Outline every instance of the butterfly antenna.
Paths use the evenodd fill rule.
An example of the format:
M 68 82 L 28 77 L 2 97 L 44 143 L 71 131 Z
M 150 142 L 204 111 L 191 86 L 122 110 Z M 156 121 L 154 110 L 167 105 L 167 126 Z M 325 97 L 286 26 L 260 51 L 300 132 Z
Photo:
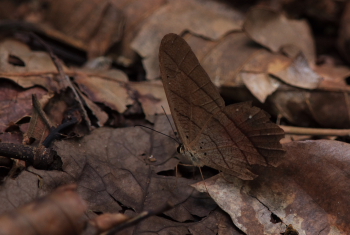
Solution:
M 170 136 L 158 131 L 146 126 L 140 125 L 136 125 L 133 127 L 137 127 L 137 126 L 149 129 L 155 132 L 163 135 L 168 137 L 172 139 L 179 144 L 181 143 L 176 139 Z
M 176 190 L 178 187 L 178 164 L 176 164 L 175 169 L 175 181 L 176 179 L 175 186 Z
M 176 137 L 177 138 L 177 134 L 175 133 L 177 133 L 174 128 L 172 124 L 171 123 L 170 119 L 168 117 L 168 115 L 167 115 L 163 106 L 161 106 L 166 117 L 171 127 L 173 132 Z M 182 142 L 177 139 L 177 143 L 182 144 L 180 143 Z

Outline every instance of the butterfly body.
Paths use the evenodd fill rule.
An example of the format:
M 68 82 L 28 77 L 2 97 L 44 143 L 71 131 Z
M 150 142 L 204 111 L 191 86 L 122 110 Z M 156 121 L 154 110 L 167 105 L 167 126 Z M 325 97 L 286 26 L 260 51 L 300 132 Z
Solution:
M 256 176 L 250 171 L 251 165 L 275 165 L 278 159 L 284 152 L 279 142 L 284 135 L 283 130 L 269 121 L 269 115 L 261 109 L 252 106 L 250 102 L 246 102 L 227 106 L 212 82 L 187 43 L 179 36 L 175 34 L 168 34 L 162 40 L 159 53 L 161 74 L 165 91 L 174 121 L 183 145 L 182 152 L 191 159 L 194 165 L 201 166 L 206 165 L 231 175 L 237 176 L 243 179 L 252 179 Z

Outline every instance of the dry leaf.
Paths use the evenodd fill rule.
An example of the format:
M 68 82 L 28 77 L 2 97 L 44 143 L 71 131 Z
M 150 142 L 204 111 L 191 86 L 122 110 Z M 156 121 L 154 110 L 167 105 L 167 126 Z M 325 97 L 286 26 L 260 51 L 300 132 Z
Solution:
M 279 52 L 284 46 L 294 46 L 301 50 L 307 59 L 308 63 L 313 66 L 315 62 L 315 48 L 310 29 L 306 21 L 289 20 L 283 15 L 277 12 L 267 8 L 261 8 L 257 7 L 251 9 L 244 24 L 244 30 L 252 39 L 260 44 L 265 46 L 274 52 Z
M 350 3 L 348 2 L 346 2 L 342 16 L 339 33 L 338 44 L 339 50 L 342 55 L 346 58 L 348 62 L 350 61 L 349 54 L 349 47 L 350 27 L 350 22 L 349 24 L 350 18 Z
M 209 193 L 222 209 L 229 213 L 236 226 L 249 235 L 262 234 L 276 234 L 284 232 L 286 225 L 290 224 L 301 234 L 350 234 L 348 207 L 350 203 L 348 196 L 350 192 L 349 182 L 350 157 L 349 153 L 350 145 L 335 141 L 320 141 L 306 141 L 294 142 L 284 145 L 287 152 L 286 159 L 276 168 L 256 169 L 259 177 L 252 181 L 233 180 L 234 183 L 230 183 L 219 177 L 214 178 L 198 183 L 195 187 L 201 191 L 208 189 Z M 278 217 L 282 222 L 271 222 L 272 213 Z
M 230 31 L 241 29 L 243 21 L 241 13 L 218 2 L 190 0 L 180 0 L 178 1 L 172 1 L 162 7 L 150 17 L 149 17 L 136 37 L 131 43 L 131 47 L 141 55 L 144 59 L 143 63 L 147 74 L 147 78 L 153 79 L 159 76 L 158 58 L 156 52 L 159 46 L 162 37 L 168 33 L 175 33 L 180 34 L 186 31 L 189 31 L 197 35 L 212 39 L 217 40 Z
M 32 88 L 26 90 L 12 83 L 7 80 L 1 79 L 0 82 L 0 105 L 1 109 L 0 114 L 0 133 L 4 132 L 9 126 L 18 121 L 25 116 L 31 115 L 32 111 L 32 103 L 31 98 L 32 94 L 36 94 L 40 98 L 47 93 L 44 89 L 37 87 Z
M 271 73 L 273 75 L 277 77 L 286 83 L 293 86 L 306 89 L 313 89 L 317 88 L 322 81 L 323 80 L 320 75 L 319 75 L 312 70 L 309 66 L 303 54 L 298 54 L 293 60 L 292 64 L 283 70 L 278 71 Z
M 11 40 L 5 40 L 0 43 L 0 76 L 11 80 L 24 88 L 34 87 L 32 86 L 38 85 L 45 88 L 50 91 L 58 91 L 65 87 L 62 81 L 57 80 L 55 76 L 57 74 L 57 70 L 48 53 L 44 52 L 34 52 L 26 45 L 17 41 Z M 16 63 L 12 62 L 11 58 L 16 57 Z
M 111 1 L 112 4 L 122 11 L 125 16 L 126 20 L 125 25 L 124 34 L 116 50 L 114 49 L 111 53 L 117 57 L 116 59 L 117 63 L 121 64 L 126 67 L 128 67 L 137 61 L 138 57 L 137 53 L 130 47 L 130 42 L 135 38 L 137 34 L 142 28 L 148 18 L 153 16 L 158 9 L 168 2 L 165 0 L 137 0 L 133 1 L 125 0 L 118 0 L 116 1 Z
M 60 2 L 49 0 L 51 1 L 46 1 L 46 7 L 42 13 L 44 19 L 41 23 L 40 28 L 48 35 L 59 40 L 64 41 L 76 47 L 87 51 L 90 58 L 103 55 L 110 47 L 121 39 L 124 23 L 124 18 L 121 11 L 108 1 L 89 0 L 87 1 L 60 1 Z
M 154 122 L 155 115 L 160 114 L 164 114 L 164 109 L 165 113 L 169 114 L 170 112 L 162 84 L 158 81 L 151 81 L 149 82 L 145 82 L 129 83 L 129 87 L 134 91 L 134 95 L 137 100 L 141 103 L 143 111 L 146 115 L 146 119 L 152 123 Z
M 85 203 L 76 192 L 76 185 L 67 185 L 59 188 L 45 197 L 40 198 L 13 211 L 8 211 L 0 216 L 0 234 L 19 234 L 26 235 L 49 234 L 55 235 L 72 234 L 80 234 L 83 230 L 86 224 L 84 213 L 87 207 Z
M 298 89 L 284 86 L 274 93 L 268 100 L 274 103 L 279 113 L 289 121 L 300 126 L 314 126 L 319 125 L 330 128 L 349 128 L 350 118 L 348 114 L 350 109 L 349 104 L 349 91 L 335 91 L 333 92 L 320 90 L 308 91 Z
M 242 80 L 251 93 L 262 103 L 264 103 L 267 97 L 277 90 L 280 85 L 280 82 L 272 77 L 268 75 L 261 73 L 255 73 L 241 72 L 240 75 L 242 79 Z
M 123 72 L 119 71 L 115 71 L 115 75 L 112 79 L 108 78 L 111 76 L 102 77 L 104 75 L 96 73 L 91 75 L 88 73 L 83 73 L 80 71 L 75 77 L 75 81 L 78 85 L 81 91 L 87 95 L 92 101 L 102 103 L 107 106 L 114 110 L 118 111 L 119 113 L 123 113 L 126 109 L 127 105 L 131 105 L 132 101 L 129 95 L 125 85 L 126 76 Z
M 187 34 L 186 34 L 184 38 L 188 43 L 198 58 L 200 63 L 208 74 L 214 84 L 219 87 L 224 86 L 236 86 L 243 85 L 241 79 L 238 75 L 245 63 L 254 58 L 255 55 L 262 49 L 251 45 L 252 41 L 242 32 L 238 32 L 236 33 L 231 33 L 227 35 L 218 42 L 212 43 L 213 42 L 206 43 L 206 40 Z M 204 50 L 207 53 L 199 52 Z
M 132 209 L 135 213 L 155 208 L 163 201 L 169 201 L 176 206 L 165 214 L 173 220 L 161 218 L 154 219 L 160 223 L 166 222 L 172 224 L 176 220 L 178 225 L 183 227 L 183 221 L 195 221 L 199 218 L 204 218 L 216 208 L 216 204 L 205 194 L 198 192 L 188 185 L 196 182 L 196 180 L 166 176 L 157 173 L 173 170 L 178 161 L 171 156 L 176 156 L 176 143 L 169 138 L 146 129 L 138 127 L 113 129 L 109 128 L 99 128 L 80 140 L 59 141 L 56 145 L 56 151 L 61 156 L 63 163 L 63 171 L 45 171 L 28 168 L 32 172 L 23 171 L 15 180 L 7 179 L 0 189 L 1 211 L 16 207 L 35 198 L 41 194 L 52 190 L 58 185 L 73 182 L 78 183 L 78 192 L 87 202 L 92 212 L 114 213 L 121 210 L 121 204 L 128 208 L 126 213 L 130 215 Z M 155 129 L 165 133 L 171 134 L 170 127 L 166 118 L 159 116 L 156 120 Z M 143 226 L 150 226 L 154 228 L 163 224 L 151 224 L 147 219 L 143 224 L 132 228 L 137 234 Z M 38 187 L 38 179 L 36 175 L 40 176 L 40 187 Z M 152 154 L 156 161 L 149 161 Z M 193 225 L 186 222 L 186 226 Z M 207 225 L 203 222 L 203 226 Z

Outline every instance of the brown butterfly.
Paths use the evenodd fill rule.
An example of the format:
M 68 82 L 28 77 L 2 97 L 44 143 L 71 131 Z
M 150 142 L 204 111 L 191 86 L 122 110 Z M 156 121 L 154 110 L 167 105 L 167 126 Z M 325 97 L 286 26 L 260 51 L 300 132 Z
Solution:
M 285 153 L 279 141 L 284 135 L 284 131 L 269 120 L 269 114 L 256 107 L 252 107 L 250 101 L 226 106 L 223 99 L 185 40 L 175 34 L 166 34 L 162 40 L 159 51 L 160 70 L 164 88 L 175 124 L 183 145 L 180 146 L 181 152 L 188 156 L 196 166 L 206 165 L 230 175 L 236 176 L 249 181 L 257 176 L 250 171 L 252 165 L 256 164 L 265 166 L 270 165 L 276 166 L 278 159 Z

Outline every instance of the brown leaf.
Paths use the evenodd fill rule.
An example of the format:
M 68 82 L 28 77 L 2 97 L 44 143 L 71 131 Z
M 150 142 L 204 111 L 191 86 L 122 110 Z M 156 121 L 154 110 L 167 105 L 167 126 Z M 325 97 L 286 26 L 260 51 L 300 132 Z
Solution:
M 314 72 L 309 66 L 307 61 L 303 54 L 299 54 L 293 59 L 293 63 L 285 69 L 272 73 L 271 74 L 279 78 L 288 84 L 301 88 L 309 89 L 313 89 L 317 88 L 322 81 L 322 80 L 321 76 Z
M 165 110 L 165 113 L 171 113 L 166 98 L 162 84 L 158 81 L 151 81 L 149 82 L 145 82 L 129 83 L 130 88 L 133 89 L 135 93 L 135 97 L 141 104 L 147 120 L 153 123 L 154 121 L 155 115 L 160 114 L 164 114 L 164 110 Z M 162 107 L 164 108 L 163 111 Z
M 312 126 L 319 125 L 330 128 L 349 128 L 350 118 L 348 114 L 350 109 L 349 104 L 349 98 L 348 91 L 334 91 L 334 92 L 323 90 L 306 91 L 290 87 L 285 87 L 285 86 L 274 93 L 269 99 L 269 101 L 274 103 L 279 112 L 292 123 L 302 126 Z
M 264 103 L 267 97 L 277 90 L 280 84 L 276 79 L 272 78 L 272 77 L 262 73 L 253 73 L 243 72 L 241 73 L 240 73 L 242 80 L 246 86 L 255 97 L 262 103 Z
M 220 207 L 230 214 L 236 226 L 248 234 L 274 234 L 284 232 L 286 225 L 290 224 L 301 234 L 349 234 L 350 230 L 348 209 L 350 188 L 349 183 L 349 144 L 333 141 L 321 140 L 317 141 L 308 141 L 294 142 L 284 145 L 287 155 L 283 162 L 276 168 L 255 168 L 260 176 L 252 181 L 233 180 L 232 185 L 220 177 L 216 177 L 197 184 L 196 188 L 202 191 L 208 190 L 210 194 Z M 278 223 L 271 222 L 272 213 L 278 217 L 282 222 Z
M 200 221 L 195 222 L 179 223 L 175 221 L 168 220 L 164 218 L 160 217 L 152 217 L 148 219 L 143 223 L 138 226 L 136 230 L 133 228 L 128 229 L 120 232 L 121 235 L 135 233 L 139 234 L 143 233 L 162 234 L 189 234 L 200 235 L 207 234 L 212 235 L 221 234 L 242 235 L 243 233 L 239 232 L 233 225 L 227 215 L 221 211 L 222 210 L 217 209 L 208 216 Z
M 131 43 L 131 47 L 141 55 L 144 59 L 143 63 L 147 74 L 147 78 L 153 79 L 159 76 L 158 59 L 156 53 L 157 50 L 162 37 L 166 34 L 171 32 L 179 34 L 188 31 L 201 36 L 215 40 L 217 40 L 230 31 L 241 29 L 243 21 L 241 13 L 230 8 L 219 2 L 206 1 L 202 2 L 194 0 L 181 0 L 179 1 L 171 1 L 147 19 L 137 36 Z
M 341 22 L 339 32 L 338 45 L 340 53 L 346 58 L 348 62 L 350 61 L 349 52 L 350 28 L 349 24 L 350 14 L 349 16 L 350 10 L 350 3 L 346 2 L 343 13 L 342 14 Z
M 256 7 L 251 9 L 244 24 L 244 29 L 253 40 L 270 49 L 271 51 L 276 52 L 280 51 L 284 47 L 293 45 L 303 52 L 309 64 L 313 66 L 315 62 L 315 48 L 310 29 L 306 21 L 289 20 L 283 15 L 277 12 L 266 8 Z
M 96 104 L 93 102 L 88 98 L 85 95 L 81 94 L 81 96 L 83 99 L 85 103 L 85 107 L 86 105 L 87 107 L 96 118 L 97 120 L 97 126 L 99 126 L 99 127 L 104 125 L 108 119 L 108 115 Z
M 217 42 L 211 42 L 189 34 L 186 34 L 184 37 L 193 50 L 196 56 L 198 52 L 198 58 L 201 64 L 208 74 L 214 84 L 219 87 L 222 86 L 236 86 L 243 85 L 243 83 L 238 75 L 244 65 L 249 61 L 253 59 L 255 55 L 259 53 L 262 49 L 251 45 L 252 41 L 242 32 L 235 32 L 227 35 Z
M 346 78 L 350 76 L 350 68 L 346 66 L 338 66 L 333 64 L 329 64 L 325 63 L 314 68 L 315 72 L 319 74 L 323 79 L 322 83 L 320 84 L 319 88 L 327 89 L 333 88 L 338 89 L 340 90 L 346 86 L 347 86 L 346 79 Z
M 349 114 L 350 108 L 350 98 L 348 92 L 326 92 L 328 93 L 316 91 L 311 93 L 309 99 L 306 101 L 309 103 L 309 107 L 313 117 L 319 125 L 326 127 L 343 128 L 350 128 L 350 118 Z
M 23 234 L 27 235 L 48 234 L 58 235 L 63 234 L 78 234 L 82 232 L 86 224 L 86 220 L 84 217 L 84 213 L 87 207 L 85 203 L 76 192 L 76 185 L 67 185 L 59 188 L 47 196 L 36 200 L 26 205 L 22 206 L 14 211 L 10 211 L 0 216 L 0 230 L 1 234 Z
M 24 44 L 14 40 L 5 40 L 0 43 L 0 52 L 2 56 L 0 60 L 0 76 L 11 80 L 19 85 L 24 88 L 29 88 L 38 85 L 45 88 L 50 91 L 58 91 L 64 87 L 59 80 L 56 80 L 55 74 L 57 74 L 57 70 L 48 53 L 44 52 L 35 52 L 31 51 L 29 47 Z M 15 63 L 10 59 L 15 57 L 17 62 Z
M 46 25 L 42 24 L 41 29 L 47 34 L 54 38 L 62 40 L 74 46 L 87 51 L 90 58 L 103 55 L 112 45 L 120 40 L 123 32 L 124 18 L 122 13 L 112 4 L 108 1 L 88 0 L 90 1 L 71 1 L 66 1 L 61 2 L 53 1 L 47 1 L 47 6 L 44 12 L 44 16 Z M 54 27 L 47 27 L 47 23 Z
M 19 132 L 5 132 L 0 135 L 0 136 L 1 143 L 13 143 L 18 144 L 22 143 L 23 135 L 23 133 Z
M 0 114 L 0 132 L 4 132 L 11 124 L 16 122 L 23 117 L 31 115 L 32 111 L 32 105 L 31 98 L 32 94 L 36 94 L 40 98 L 47 93 L 45 90 L 39 87 L 36 87 L 26 90 L 6 80 L 2 79 L 0 81 L 0 105 L 1 109 Z
M 117 1 L 112 1 L 112 4 L 116 6 L 118 9 L 122 10 L 124 14 L 126 19 L 123 38 L 122 38 L 120 43 L 118 43 L 118 48 L 111 53 L 116 54 L 117 57 L 116 60 L 120 65 L 121 64 L 127 67 L 134 63 L 138 58 L 137 53 L 131 48 L 130 43 L 137 35 L 138 32 L 140 31 L 147 20 L 150 17 L 162 6 L 168 2 L 165 0 L 137 0 L 133 1 L 125 0 L 119 0 Z
M 111 229 L 115 226 L 119 224 L 121 224 L 125 222 L 130 218 L 120 213 L 116 214 L 105 213 L 89 221 L 91 226 L 92 226 L 93 231 L 95 234 L 99 234 L 103 232 L 107 231 Z M 88 227 L 87 231 L 89 229 Z
M 83 73 L 81 70 L 75 77 L 75 81 L 78 85 L 81 91 L 87 95 L 92 101 L 102 103 L 112 109 L 122 113 L 126 110 L 126 106 L 132 104 L 132 101 L 129 95 L 125 85 L 126 76 L 123 72 L 116 70 L 113 71 L 114 76 L 107 76 L 97 72 L 90 74 L 87 72 Z

